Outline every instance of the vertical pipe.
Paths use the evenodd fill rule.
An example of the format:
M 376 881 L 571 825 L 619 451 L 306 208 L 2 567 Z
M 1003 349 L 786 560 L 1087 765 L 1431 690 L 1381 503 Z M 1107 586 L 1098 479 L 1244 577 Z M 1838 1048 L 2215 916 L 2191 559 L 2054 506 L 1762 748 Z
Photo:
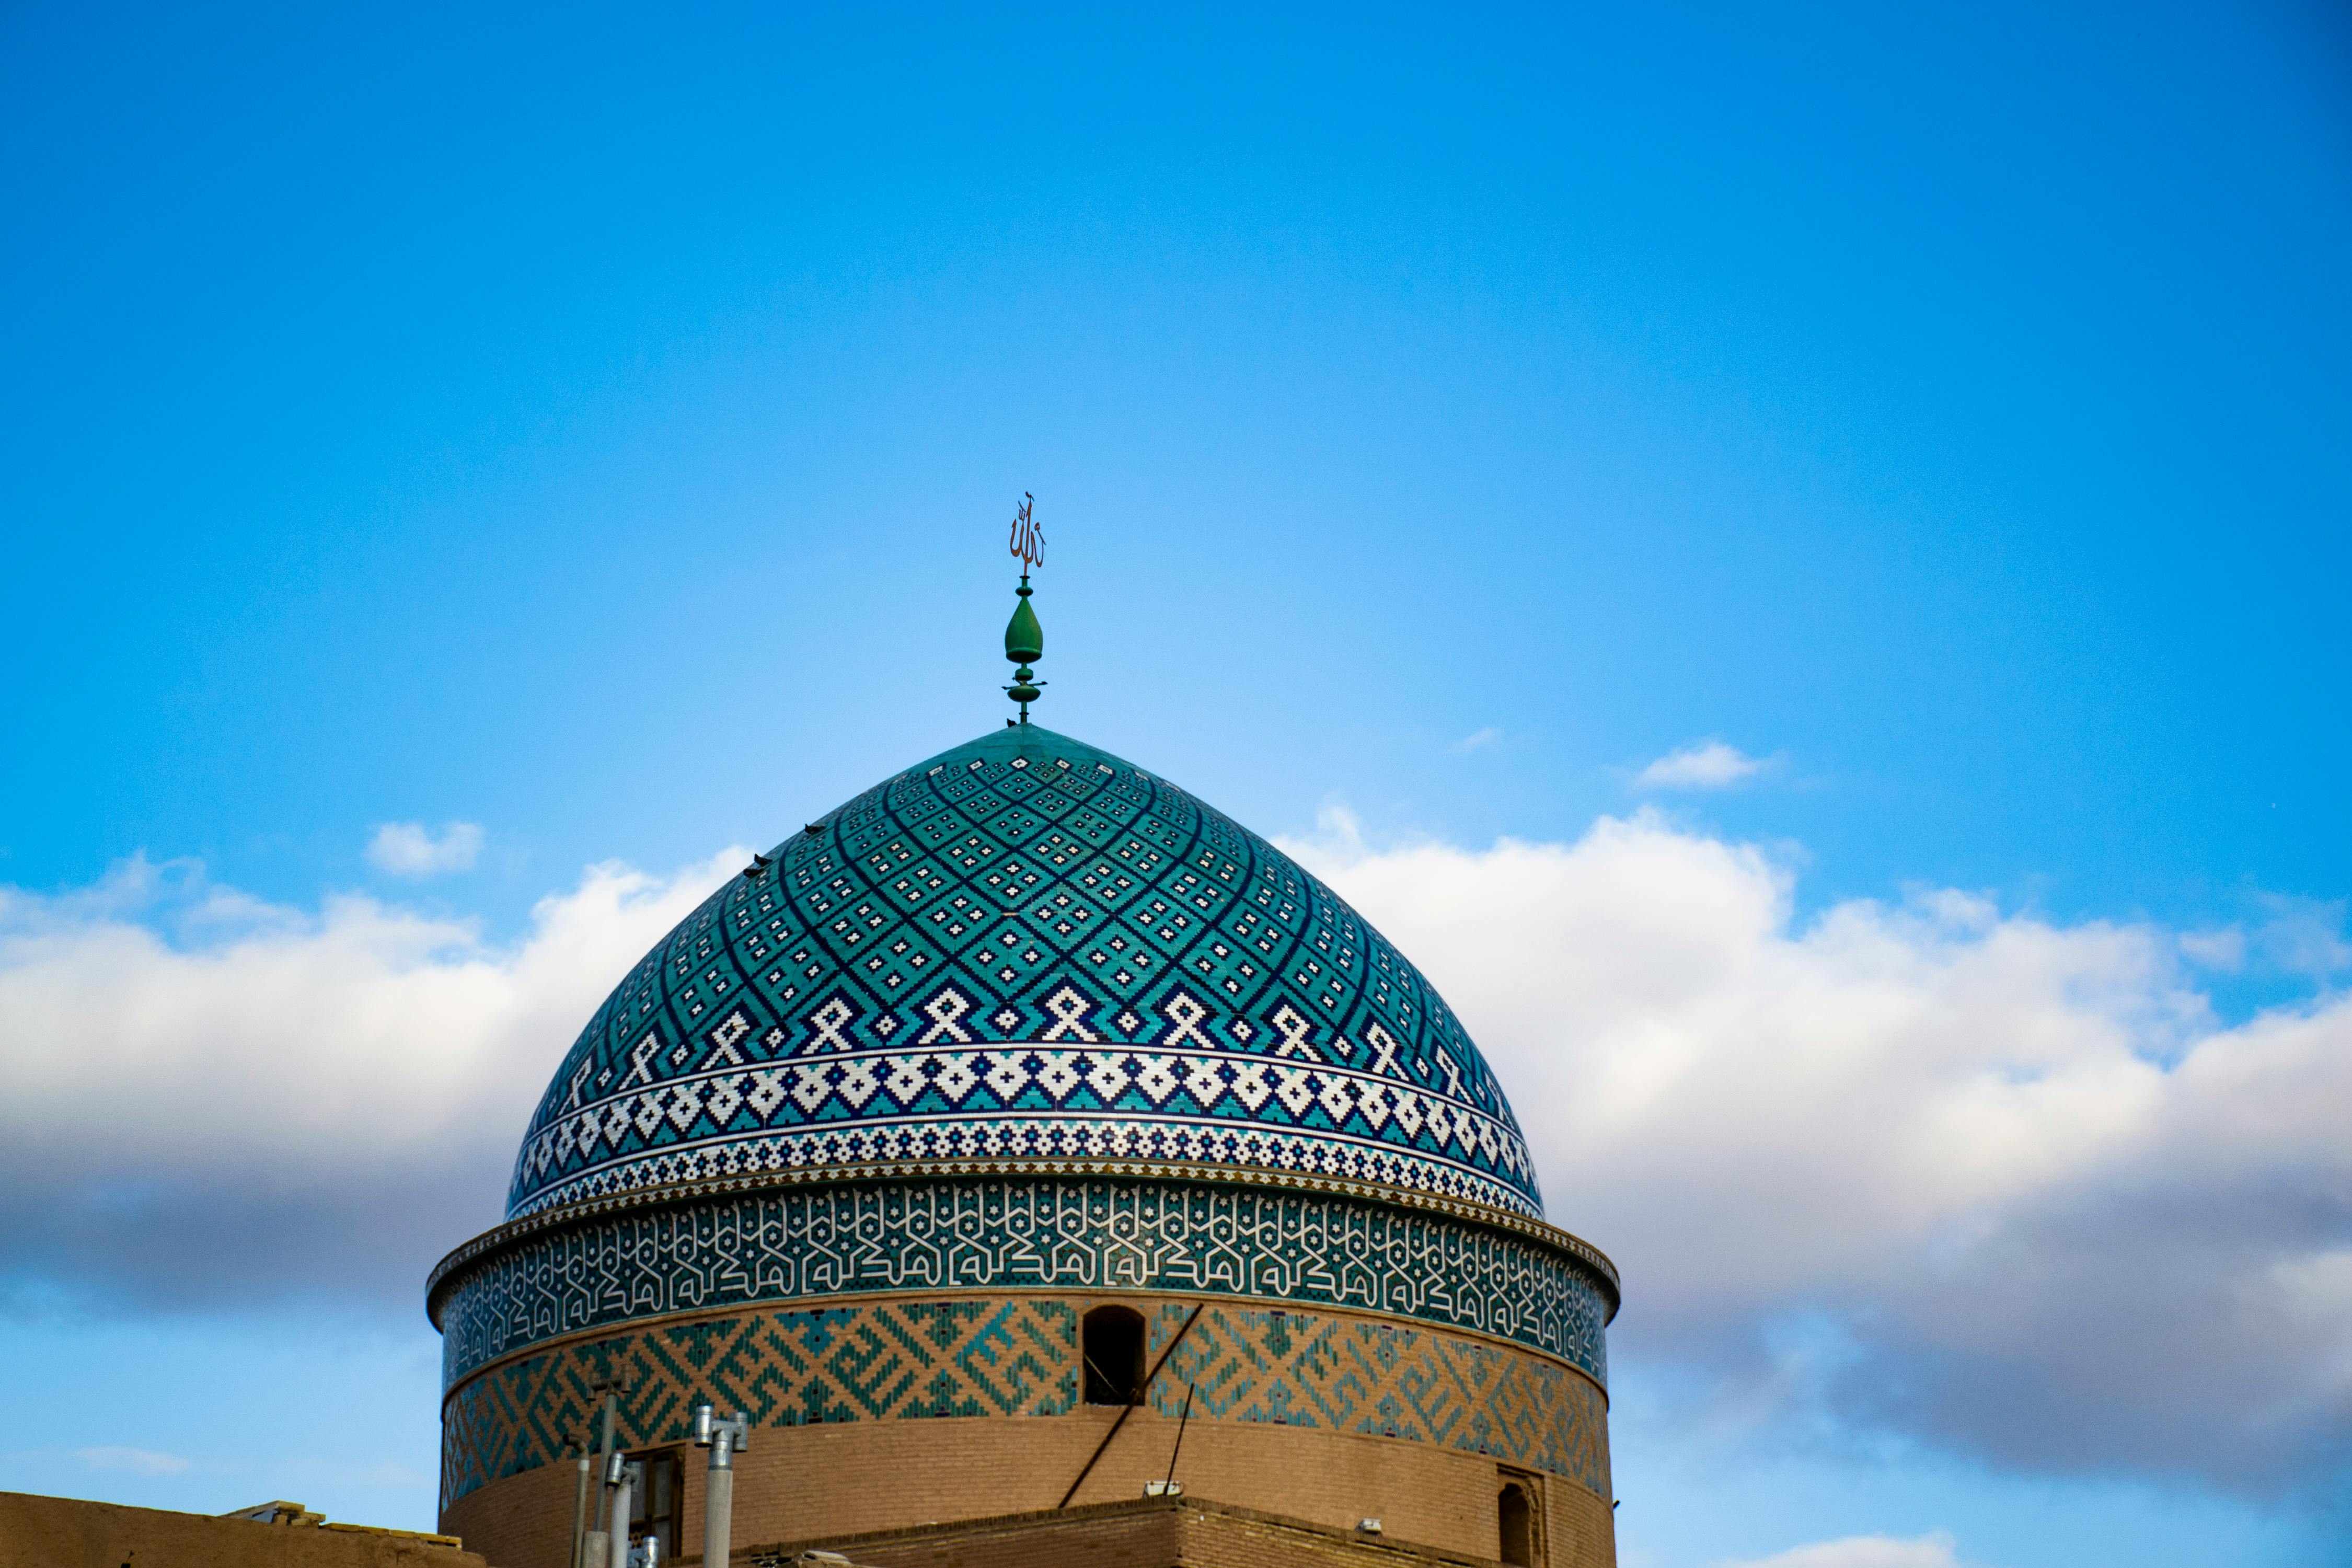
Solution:
M 731 1464 L 731 1431 L 722 1428 L 714 1433 L 707 1477 L 706 1510 L 702 1560 L 705 1568 L 729 1568 L 731 1547 L 731 1510 L 734 1473 Z
M 572 1568 L 581 1568 L 582 1551 L 587 1522 L 592 1458 L 583 1448 L 577 1460 L 578 1471 L 575 1501 L 575 1510 L 569 1561 Z
M 617 1394 L 608 1389 L 604 1395 L 601 1442 L 597 1458 L 597 1467 L 600 1479 L 606 1478 L 614 1447 L 617 1404 Z M 601 1488 L 597 1507 L 597 1521 L 600 1526 L 608 1524 L 605 1510 L 607 1500 Z M 598 1568 L 598 1564 L 592 1560 L 583 1568 Z
M 613 1510 L 610 1531 L 609 1568 L 629 1568 L 630 1523 L 633 1512 L 634 1487 L 639 1467 L 632 1465 L 623 1468 L 620 1479 L 613 1493 Z
M 587 1531 L 583 1538 L 580 1568 L 610 1568 L 612 1533 L 609 1527 L 613 1493 L 623 1479 L 623 1464 L 620 1453 L 606 1451 L 600 1461 L 598 1477 L 597 1527 Z M 612 1403 L 608 1395 L 606 1447 L 609 1451 Z M 625 1554 L 626 1523 L 624 1518 L 620 1541 Z

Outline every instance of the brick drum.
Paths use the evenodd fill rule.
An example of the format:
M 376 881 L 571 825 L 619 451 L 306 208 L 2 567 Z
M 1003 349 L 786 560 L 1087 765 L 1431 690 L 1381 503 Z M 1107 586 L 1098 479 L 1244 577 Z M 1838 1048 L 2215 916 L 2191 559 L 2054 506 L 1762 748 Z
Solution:
M 705 1400 L 753 1414 L 754 1443 L 738 1459 L 735 1541 L 802 1540 L 1051 1508 L 1077 1477 L 1119 1412 L 1079 1403 L 1078 1321 L 1095 1305 L 1139 1309 L 1150 1327 L 1146 1356 L 1163 1369 L 1072 1500 L 1083 1504 L 1131 1499 L 1168 1473 L 1180 1421 L 1185 1431 L 1175 1475 L 1191 1494 L 1343 1530 L 1377 1516 L 1394 1536 L 1485 1559 L 1498 1555 L 1496 1491 L 1507 1474 L 1542 1495 L 1550 1563 L 1610 1562 L 1605 1394 L 1579 1369 L 1510 1343 L 1361 1314 L 1273 1310 L 1144 1297 L 978 1298 L 860 1301 L 847 1308 L 707 1315 L 562 1341 L 487 1368 L 451 1394 L 445 1448 L 457 1457 L 535 1433 L 533 1451 L 496 1457 L 502 1477 L 448 1502 L 442 1525 L 506 1568 L 559 1568 L 568 1546 L 575 1470 L 561 1451 L 593 1429 L 597 1379 L 625 1382 L 619 1441 L 634 1452 L 678 1447 L 686 1486 L 683 1551 L 699 1552 L 701 1458 L 687 1441 L 692 1406 Z

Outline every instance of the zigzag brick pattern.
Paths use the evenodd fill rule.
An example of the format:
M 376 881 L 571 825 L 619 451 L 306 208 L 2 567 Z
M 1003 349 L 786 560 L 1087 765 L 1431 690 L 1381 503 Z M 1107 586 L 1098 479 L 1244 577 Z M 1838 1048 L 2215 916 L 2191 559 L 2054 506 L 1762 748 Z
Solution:
M 748 1410 L 761 1426 L 962 1416 L 1055 1416 L 1076 1407 L 1078 1301 L 980 1297 L 943 1301 L 898 1300 L 750 1311 L 567 1341 L 494 1367 L 460 1385 L 446 1401 L 441 1508 L 490 1481 L 553 1461 L 595 1426 L 603 1379 L 626 1384 L 618 1422 L 621 1443 L 632 1448 L 687 1441 L 696 1403 Z M 1210 1303 L 1170 1360 L 1151 1396 L 1160 1415 L 1178 1416 L 1188 1384 L 1195 1389 L 1192 1419 L 1287 1425 L 1443 1446 L 1555 1474 L 1609 1497 L 1604 1395 L 1559 1363 L 1489 1342 L 1354 1315 Z M 1163 1301 L 1151 1313 L 1150 1355 L 1157 1357 L 1192 1309 Z
M 1574 1479 L 1604 1498 L 1609 1494 L 1604 1398 L 1592 1384 L 1546 1360 L 1490 1342 L 1348 1315 L 1221 1306 L 1206 1310 L 1171 1356 L 1150 1398 L 1161 1415 L 1179 1416 L 1190 1386 L 1193 1418 L 1262 1422 L 1441 1444 Z M 1190 1308 L 1163 1302 L 1150 1320 L 1153 1356 L 1180 1331 Z

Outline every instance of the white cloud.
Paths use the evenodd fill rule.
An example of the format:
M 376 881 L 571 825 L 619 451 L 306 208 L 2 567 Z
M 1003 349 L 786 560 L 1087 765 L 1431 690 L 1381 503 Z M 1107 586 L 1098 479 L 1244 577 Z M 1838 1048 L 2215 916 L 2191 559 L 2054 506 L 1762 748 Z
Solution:
M 1456 742 L 1451 749 L 1454 752 L 1465 753 L 1490 747 L 1499 742 L 1503 737 L 1503 731 L 1496 727 L 1486 727 L 1478 730 Z
M 418 822 L 380 824 L 367 847 L 366 858 L 379 868 L 399 876 L 424 877 L 467 869 L 473 867 L 484 841 L 483 829 L 477 824 L 459 822 L 446 824 L 437 838 Z
M 2204 967 L 2226 973 L 2234 973 L 2244 966 L 2247 944 L 2244 932 L 2236 927 L 2183 933 L 2178 939 L 2179 949 L 2185 958 Z
M 1859 1536 L 1802 1545 L 1764 1558 L 1724 1563 L 1718 1568 L 1965 1568 L 1955 1555 L 1955 1542 L 1948 1532 L 1934 1532 L 1925 1536 L 1906 1539 L 1881 1535 Z
M 2242 924 L 2182 934 L 2178 940 L 2181 954 L 2198 964 L 2224 973 L 2251 970 L 2271 976 L 2294 976 L 2322 982 L 2352 965 L 2352 945 L 2343 938 L 2347 907 L 2344 901 L 2322 901 L 2262 894 L 2255 900 L 2267 916 L 2250 928 Z
M 563 1051 L 626 969 L 742 861 L 740 850 L 661 879 L 613 865 L 588 868 L 573 889 L 541 900 L 519 942 L 485 943 L 472 926 L 357 898 L 331 898 L 316 915 L 220 894 L 184 865 L 169 875 L 134 860 L 100 889 L 54 898 L 0 888 L 0 1289 L 93 1288 L 104 1300 L 215 1300 L 226 1297 L 359 1289 L 415 1308 L 425 1271 L 441 1252 L 498 1219 L 520 1129 Z
M 73 1456 L 93 1468 L 131 1471 L 144 1475 L 166 1475 L 184 1472 L 191 1468 L 191 1460 L 171 1453 L 124 1447 L 96 1447 L 75 1450 Z
M 1643 790 L 1727 788 L 1757 773 L 1768 764 L 1766 760 L 1750 757 L 1720 741 L 1709 741 L 1683 746 L 1650 763 L 1634 776 L 1633 785 Z
M 2352 966 L 2352 947 L 2343 937 L 2347 905 L 2343 901 L 2319 901 L 2271 895 L 2261 900 L 2270 916 L 2252 935 L 2252 949 L 2266 967 L 2276 973 L 2324 978 Z
M 1496 1066 L 1536 1151 L 1551 1217 L 1612 1253 L 1628 1281 L 1612 1347 L 1714 1377 L 1716 1414 L 1758 1404 L 1783 1416 L 1820 1411 L 2024 1467 L 2182 1472 L 2265 1487 L 2342 1464 L 2352 1448 L 2352 1000 L 2335 994 L 2223 1027 L 2179 968 L 2177 935 L 2148 925 L 2055 925 L 1958 891 L 1923 892 L 1898 905 L 1850 901 L 1796 925 L 1791 872 L 1758 849 L 1684 832 L 1649 813 L 1600 822 L 1578 843 L 1370 848 L 1342 817 L 1297 852 L 1429 973 Z

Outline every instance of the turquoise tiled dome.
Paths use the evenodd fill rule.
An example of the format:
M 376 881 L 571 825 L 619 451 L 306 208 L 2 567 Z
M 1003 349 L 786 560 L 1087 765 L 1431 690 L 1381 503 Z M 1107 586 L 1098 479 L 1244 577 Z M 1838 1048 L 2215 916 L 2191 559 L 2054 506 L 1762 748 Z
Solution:
M 1479 1053 L 1423 976 L 1335 894 L 1268 843 L 1172 784 L 1083 743 L 1032 725 L 993 731 L 869 789 L 721 886 L 626 975 L 570 1050 L 530 1121 L 509 1196 L 510 1218 L 585 1200 L 721 1178 L 814 1169 L 1109 1167 L 1326 1176 L 1486 1205 L 1540 1219 L 1540 1194 L 1515 1117 Z

